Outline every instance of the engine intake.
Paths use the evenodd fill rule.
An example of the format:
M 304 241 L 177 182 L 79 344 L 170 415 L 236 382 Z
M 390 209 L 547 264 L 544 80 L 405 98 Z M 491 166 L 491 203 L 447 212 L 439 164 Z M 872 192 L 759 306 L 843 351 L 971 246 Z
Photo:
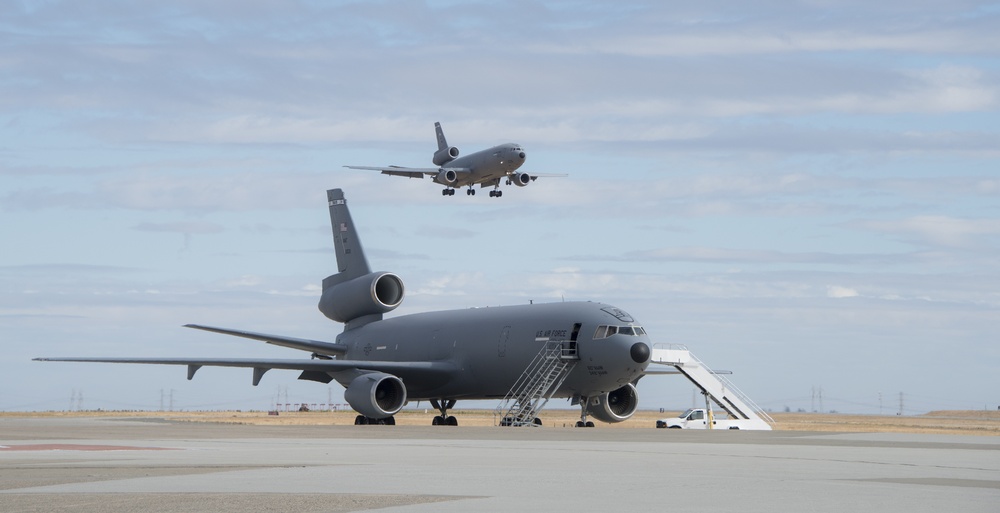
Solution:
M 375 272 L 347 281 L 328 286 L 323 291 L 319 304 L 319 309 L 324 315 L 332 320 L 345 323 L 363 316 L 381 314 L 394 310 L 401 302 L 404 296 L 404 287 L 400 278 L 394 274 L 386 272 Z
M 433 156 L 433 163 L 438 166 L 441 166 L 457 158 L 459 154 L 459 148 L 451 146 L 451 147 L 441 149 L 435 152 Z
M 592 401 L 588 408 L 589 413 L 596 418 L 602 421 L 610 423 L 617 423 L 628 419 L 634 414 L 638 406 L 638 395 L 636 387 L 630 383 L 622 387 L 602 395 Z
M 519 187 L 523 187 L 527 185 L 531 180 L 531 176 L 527 173 L 515 173 L 509 176 L 509 181 L 513 184 Z
M 454 184 L 457 179 L 457 175 L 456 171 L 452 170 L 442 170 L 435 176 L 434 181 L 440 184 L 447 185 Z
M 380 419 L 389 417 L 400 411 L 407 401 L 407 395 L 405 386 L 400 378 L 389 374 L 373 372 L 364 374 L 353 379 L 344 392 L 345 399 L 355 411 L 369 418 Z

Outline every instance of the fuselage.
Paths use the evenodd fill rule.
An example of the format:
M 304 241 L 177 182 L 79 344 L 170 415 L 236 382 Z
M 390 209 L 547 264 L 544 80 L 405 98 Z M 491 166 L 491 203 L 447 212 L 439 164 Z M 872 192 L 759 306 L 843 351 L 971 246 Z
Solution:
M 593 397 L 619 388 L 639 378 L 648 364 L 651 345 L 646 334 L 628 314 L 610 305 L 590 302 L 565 302 L 514 306 L 476 308 L 406 315 L 373 322 L 344 332 L 336 340 L 349 347 L 342 359 L 364 361 L 448 361 L 457 369 L 452 377 L 431 382 L 407 382 L 406 387 L 410 400 L 442 398 L 485 399 L 503 397 L 543 346 L 550 341 L 573 342 L 579 360 L 555 395 L 559 397 Z
M 441 166 L 443 169 L 454 168 L 469 169 L 470 173 L 459 173 L 458 180 L 452 185 L 459 187 L 473 185 L 479 183 L 490 183 L 507 177 L 523 165 L 526 159 L 526 154 L 519 144 L 507 143 L 457 158 Z

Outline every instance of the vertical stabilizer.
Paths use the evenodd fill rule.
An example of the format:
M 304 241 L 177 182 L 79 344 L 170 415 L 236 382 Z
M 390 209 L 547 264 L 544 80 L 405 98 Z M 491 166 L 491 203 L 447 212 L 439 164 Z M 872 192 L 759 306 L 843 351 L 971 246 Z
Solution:
M 442 128 L 439 121 L 434 123 L 436 134 L 438 147 L 438 151 L 445 150 L 449 148 Z
M 358 235 L 350 215 L 342 189 L 332 189 L 327 191 L 328 202 L 338 268 L 342 280 L 347 280 L 368 274 L 371 272 Z
M 435 126 L 438 148 L 434 154 L 432 160 L 435 165 L 439 166 L 443 166 L 457 158 L 460 153 L 458 147 L 449 147 L 440 124 L 439 122 L 435 122 Z

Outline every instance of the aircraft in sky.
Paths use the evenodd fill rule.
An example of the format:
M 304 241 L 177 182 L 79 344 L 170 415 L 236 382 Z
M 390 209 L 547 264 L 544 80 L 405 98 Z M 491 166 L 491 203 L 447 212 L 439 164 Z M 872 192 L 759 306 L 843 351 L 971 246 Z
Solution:
M 403 282 L 395 273 L 371 271 L 341 189 L 327 190 L 338 272 L 324 279 L 318 308 L 327 318 L 346 325 L 334 342 L 322 341 L 191 324 L 186 327 L 253 339 L 310 353 L 310 358 L 286 359 L 231 358 L 152 358 L 78 357 L 34 358 L 40 361 L 86 362 L 185 365 L 189 380 L 203 366 L 252 368 L 254 387 L 269 369 L 301 370 L 300 379 L 328 383 L 335 380 L 345 387 L 345 399 L 358 414 L 355 424 L 394 424 L 394 415 L 410 401 L 428 401 L 441 412 L 432 423 L 457 426 L 456 418 L 447 414 L 457 400 L 503 399 L 547 346 L 558 349 L 558 361 L 567 363 L 561 382 L 553 385 L 550 397 L 569 398 L 581 407 L 581 426 L 593 426 L 587 415 L 612 424 L 630 418 L 639 404 L 635 385 L 651 361 L 651 345 L 646 333 L 629 314 L 611 305 L 593 302 L 565 302 L 439 311 L 382 318 L 400 304 L 404 296 Z
M 351 169 L 382 171 L 382 174 L 412 178 L 422 178 L 430 175 L 433 181 L 445 186 L 441 195 L 453 196 L 457 187 L 468 187 L 466 195 L 475 195 L 474 186 L 478 184 L 481 188 L 493 186 L 489 197 L 501 197 L 500 184 L 502 180 L 508 185 L 523 187 L 540 177 L 563 177 L 568 175 L 562 174 L 531 174 L 517 171 L 526 160 L 526 154 L 519 144 L 507 143 L 460 157 L 458 147 L 449 146 L 439 122 L 435 122 L 438 150 L 433 154 L 432 163 L 439 167 L 431 168 L 414 168 L 395 166 L 382 167 L 362 166 L 344 166 Z

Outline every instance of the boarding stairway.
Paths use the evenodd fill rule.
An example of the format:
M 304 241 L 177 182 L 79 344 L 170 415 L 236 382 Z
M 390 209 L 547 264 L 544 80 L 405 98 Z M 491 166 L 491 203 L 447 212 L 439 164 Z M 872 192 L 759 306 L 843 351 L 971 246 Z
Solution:
M 495 410 L 494 415 L 501 426 L 530 426 L 541 425 L 536 420 L 539 413 L 579 361 L 575 341 L 547 341 L 510 390 L 504 399 Z
M 651 363 L 673 366 L 693 383 L 709 398 L 727 413 L 733 419 L 737 419 L 743 427 L 740 429 L 770 430 L 775 421 L 729 380 L 722 375 L 714 372 L 688 350 L 686 346 L 675 344 L 655 344 L 652 350 Z

